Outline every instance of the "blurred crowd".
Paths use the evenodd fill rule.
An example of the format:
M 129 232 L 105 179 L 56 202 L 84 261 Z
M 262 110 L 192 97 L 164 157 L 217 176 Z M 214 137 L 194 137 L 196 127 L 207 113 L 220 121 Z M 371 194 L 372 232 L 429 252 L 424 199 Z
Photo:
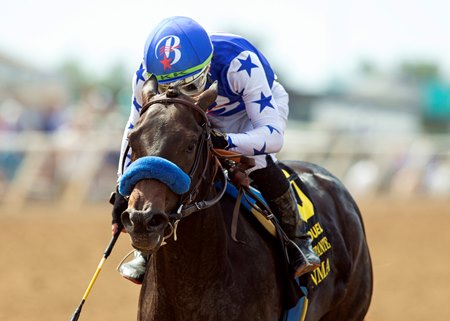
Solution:
M 122 133 L 128 116 L 130 97 L 129 80 L 110 86 L 100 83 L 73 90 L 73 84 L 68 84 L 65 78 L 38 74 L 33 70 L 5 63 L 0 60 L 2 70 L 0 92 L 0 203 L 36 201 L 81 202 L 106 202 L 116 183 L 116 174 Z M 334 92 L 310 96 L 291 90 L 291 114 L 284 147 L 279 159 L 294 159 L 310 161 L 324 166 L 344 182 L 353 194 L 363 197 L 372 195 L 391 194 L 413 197 L 421 195 L 444 197 L 450 195 L 450 134 L 430 134 L 423 131 L 418 103 L 417 92 L 405 86 L 399 87 L 382 79 L 374 82 L 372 77 L 372 82 L 359 82 L 350 86 L 359 93 L 349 92 L 337 96 Z
M 36 104 L 30 104 L 21 98 L 10 97 L 0 102 L 0 201 L 6 202 L 10 199 L 17 201 L 17 194 L 28 200 L 42 201 L 58 200 L 66 193 L 81 193 L 87 196 L 91 201 L 107 199 L 115 184 L 121 136 L 127 117 L 117 104 L 111 99 L 111 95 L 106 88 L 93 88 L 76 100 L 69 99 L 64 91 L 48 93 L 36 100 Z M 69 186 L 81 176 L 85 179 L 82 186 L 75 190 Z M 91 165 L 90 160 L 99 162 Z M 83 173 L 89 171 L 89 177 Z M 82 167 L 89 168 L 85 171 Z
M 285 143 L 285 147 L 280 154 L 281 159 L 296 159 L 315 163 L 323 166 L 334 174 L 343 182 L 353 195 L 360 197 L 368 197 L 384 195 L 390 195 L 407 198 L 412 197 L 448 197 L 450 193 L 450 154 L 448 145 L 445 149 L 439 147 L 434 136 L 401 135 L 394 137 L 384 133 L 352 133 L 319 128 L 305 124 L 303 130 L 288 130 Z

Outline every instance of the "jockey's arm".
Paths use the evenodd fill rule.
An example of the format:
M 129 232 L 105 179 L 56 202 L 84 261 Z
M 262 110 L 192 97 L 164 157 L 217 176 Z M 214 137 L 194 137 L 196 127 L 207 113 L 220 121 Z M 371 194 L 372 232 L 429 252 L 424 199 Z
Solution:
M 244 132 L 238 133 L 226 133 L 232 144 L 229 149 L 249 156 L 254 155 L 275 153 L 281 150 L 284 139 L 284 127 L 277 104 L 273 96 L 273 93 L 259 58 L 254 54 L 250 53 L 252 63 L 260 67 L 251 70 L 251 78 L 248 74 L 233 69 L 233 61 L 228 74 L 228 81 L 230 85 L 237 94 L 242 93 L 243 100 L 245 104 L 245 109 L 253 128 Z

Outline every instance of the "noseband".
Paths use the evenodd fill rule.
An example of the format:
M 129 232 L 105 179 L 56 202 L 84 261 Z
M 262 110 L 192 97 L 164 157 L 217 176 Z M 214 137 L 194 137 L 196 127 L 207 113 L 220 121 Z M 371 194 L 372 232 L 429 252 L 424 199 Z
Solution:
M 180 104 L 193 110 L 201 116 L 203 121 L 202 126 L 202 131 L 194 162 L 188 174 L 191 183 L 199 169 L 202 157 L 204 158 L 203 170 L 198 180 L 194 186 L 191 184 L 189 190 L 180 196 L 180 200 L 177 212 L 168 214 L 169 219 L 176 222 L 190 215 L 195 212 L 211 207 L 221 199 L 225 192 L 227 184 L 227 179 L 220 163 L 216 156 L 212 151 L 213 148 L 210 137 L 210 123 L 205 112 L 198 106 L 194 103 L 183 99 L 173 97 L 167 98 L 167 97 L 149 101 L 141 110 L 140 117 L 146 112 L 151 105 L 158 104 L 166 105 L 175 104 Z M 203 199 L 208 195 L 202 195 L 203 200 L 195 201 L 199 195 L 201 186 L 208 178 L 206 175 L 210 165 L 214 166 L 212 178 L 210 184 L 213 184 L 218 174 L 221 184 L 221 189 L 214 198 L 207 200 Z M 122 162 L 122 173 L 124 173 L 125 156 Z M 141 179 L 150 178 L 158 178 L 154 176 L 150 177 L 143 177 L 141 174 Z M 126 155 L 130 147 L 129 145 L 124 155 Z M 207 188 L 205 194 L 209 193 Z M 180 170 L 176 165 L 174 165 Z

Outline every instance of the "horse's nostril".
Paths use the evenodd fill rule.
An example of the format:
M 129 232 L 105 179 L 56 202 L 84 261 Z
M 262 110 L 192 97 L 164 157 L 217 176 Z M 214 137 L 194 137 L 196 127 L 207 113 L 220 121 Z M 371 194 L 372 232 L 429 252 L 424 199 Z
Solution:
M 130 227 L 133 225 L 133 224 L 130 218 L 130 213 L 127 211 L 126 211 L 122 213 L 121 218 L 122 224 L 123 224 L 125 228 Z
M 127 231 L 128 233 L 135 232 L 140 232 L 138 233 L 147 232 L 154 232 L 159 233 L 160 231 L 165 229 L 169 221 L 168 217 L 163 213 L 153 213 L 149 211 L 141 211 L 130 209 L 122 213 L 121 217 L 122 223 Z
M 148 231 L 153 231 L 159 229 L 166 226 L 165 225 L 168 223 L 168 219 L 166 215 L 162 214 L 153 214 L 150 219 L 146 222 L 146 227 Z

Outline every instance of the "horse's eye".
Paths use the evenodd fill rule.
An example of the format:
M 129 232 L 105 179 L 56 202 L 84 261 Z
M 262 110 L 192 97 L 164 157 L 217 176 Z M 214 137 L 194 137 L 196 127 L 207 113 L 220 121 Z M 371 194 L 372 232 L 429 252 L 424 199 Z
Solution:
M 195 150 L 196 144 L 196 142 L 191 142 L 187 145 L 186 152 L 191 153 Z

